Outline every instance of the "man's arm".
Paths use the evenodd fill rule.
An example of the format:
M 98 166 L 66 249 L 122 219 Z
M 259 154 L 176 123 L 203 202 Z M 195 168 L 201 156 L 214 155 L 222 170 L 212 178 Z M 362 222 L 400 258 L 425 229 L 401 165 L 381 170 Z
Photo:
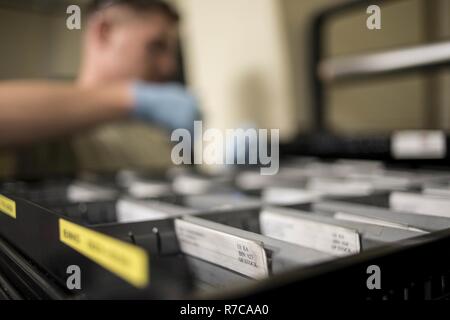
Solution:
M 78 86 L 48 82 L 19 82 L 5 82 L 0 85 L 0 147 L 15 146 L 61 135 L 68 134 L 96 125 L 125 117 L 131 113 L 133 102 L 132 90 L 128 84 L 118 84 L 95 88 L 82 88 Z
M 39 82 L 20 81 L 0 83 L 0 148 L 35 142 L 44 139 L 76 132 L 86 128 L 125 117 L 131 117 L 152 123 L 168 130 L 183 129 L 192 130 L 194 122 L 200 118 L 197 101 L 193 95 L 179 85 L 173 84 L 158 85 L 139 82 L 106 85 L 101 87 L 85 88 L 73 85 L 48 82 Z

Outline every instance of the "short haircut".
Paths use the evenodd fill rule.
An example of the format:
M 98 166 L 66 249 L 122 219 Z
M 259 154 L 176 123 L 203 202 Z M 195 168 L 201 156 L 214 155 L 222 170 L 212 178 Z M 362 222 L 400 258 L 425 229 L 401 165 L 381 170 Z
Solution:
M 176 23 L 180 21 L 180 17 L 177 11 L 173 6 L 166 2 L 161 0 L 92 0 L 88 5 L 87 9 L 88 17 L 104 9 L 115 6 L 124 6 L 129 8 L 138 12 L 148 11 L 162 14 L 169 18 L 172 21 Z

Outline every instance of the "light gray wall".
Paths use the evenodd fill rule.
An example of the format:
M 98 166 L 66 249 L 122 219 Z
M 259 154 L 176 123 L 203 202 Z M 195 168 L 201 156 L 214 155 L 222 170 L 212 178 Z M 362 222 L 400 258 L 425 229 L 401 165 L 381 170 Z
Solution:
M 38 11 L 11 9 L 0 9 L 0 39 L 2 43 L 0 54 L 0 79 L 39 77 L 52 78 L 71 78 L 75 77 L 79 65 L 81 32 L 76 30 L 70 32 L 66 27 L 66 18 L 64 10 L 50 14 Z
M 47 76 L 49 72 L 49 66 L 50 62 L 47 55 L 47 50 L 50 46 L 51 41 L 50 36 L 51 30 L 48 18 L 44 15 L 33 13 L 28 13 L 12 10 L 4 10 L 0 9 L 0 38 L 2 43 L 0 54 L 0 78 L 6 79 L 11 78 L 32 77 Z

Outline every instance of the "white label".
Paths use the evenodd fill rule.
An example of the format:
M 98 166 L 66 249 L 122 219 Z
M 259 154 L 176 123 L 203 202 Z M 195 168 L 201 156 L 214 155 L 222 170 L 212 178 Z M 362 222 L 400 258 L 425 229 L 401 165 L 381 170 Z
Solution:
M 450 199 L 413 193 L 395 192 L 390 195 L 390 208 L 395 211 L 398 211 L 408 213 L 428 215 L 435 216 L 445 217 L 450 218 Z
M 345 221 L 374 225 L 387 227 L 399 229 L 424 233 L 429 233 L 423 230 L 398 223 L 388 221 L 379 219 L 362 216 L 351 214 L 339 212 L 334 215 L 334 219 Z
M 184 176 L 180 176 L 176 177 L 173 183 L 173 187 L 174 191 L 180 194 L 187 195 L 197 195 L 205 193 L 215 185 L 213 181 L 210 179 L 199 177 L 186 175 Z
M 273 181 L 272 177 L 265 176 L 261 176 L 259 172 L 252 172 L 248 171 L 250 172 L 243 172 L 239 174 L 236 178 L 236 183 L 240 188 L 245 190 L 258 189 L 271 185 Z
M 401 190 L 406 188 L 412 184 L 412 179 L 407 177 L 403 177 L 397 176 L 399 177 L 385 175 L 387 176 L 376 176 L 372 177 L 372 181 L 375 187 L 375 188 L 379 189 L 394 190 Z
M 81 184 L 73 184 L 68 187 L 67 192 L 67 198 L 72 202 L 89 202 L 94 201 L 105 200 L 113 198 L 117 193 L 113 190 L 101 187 Z
M 394 134 L 392 139 L 391 148 L 391 153 L 395 159 L 441 159 L 445 157 L 446 153 L 446 137 L 444 133 L 440 131 L 402 131 Z
M 340 256 L 359 253 L 361 248 L 360 241 L 360 236 L 356 230 L 314 221 L 308 220 L 301 217 L 293 217 L 279 213 L 263 211 L 260 216 L 261 230 L 264 235 L 281 240 L 318 250 L 324 252 Z
M 116 210 L 118 222 L 124 223 L 131 222 L 149 221 L 154 220 L 159 220 L 164 219 L 169 217 L 169 214 L 154 209 L 142 203 L 134 201 L 123 200 L 119 200 L 116 205 Z
M 427 187 L 423 188 L 423 193 L 427 195 L 433 196 L 446 197 L 450 197 L 450 187 L 447 187 L 444 186 L 440 187 Z
M 368 195 L 374 190 L 373 186 L 370 182 L 364 181 L 355 181 L 339 179 L 317 178 L 313 178 L 308 181 L 306 188 L 309 190 L 329 195 L 352 195 L 356 196 L 361 195 Z
M 204 260 L 221 266 L 255 279 L 265 278 L 269 275 L 267 257 L 262 243 L 242 238 L 212 229 L 208 228 L 189 222 L 177 219 L 175 222 L 175 229 L 180 245 L 181 251 L 187 254 Z
M 157 197 L 169 194 L 170 192 L 170 187 L 167 183 L 162 183 L 139 181 L 131 183 L 128 189 L 129 194 L 133 196 L 138 198 L 151 197 Z
M 309 203 L 320 199 L 323 193 L 319 192 L 311 191 L 299 189 L 278 187 L 270 187 L 263 190 L 262 198 L 265 203 L 283 205 L 292 204 L 296 204 Z

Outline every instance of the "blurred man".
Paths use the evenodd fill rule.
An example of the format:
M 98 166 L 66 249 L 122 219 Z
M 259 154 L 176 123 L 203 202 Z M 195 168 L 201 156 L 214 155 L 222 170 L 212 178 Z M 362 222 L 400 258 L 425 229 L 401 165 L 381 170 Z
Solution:
M 84 36 L 83 59 L 79 80 L 82 85 L 98 85 L 105 81 L 137 79 L 153 82 L 162 82 L 170 80 L 176 71 L 177 65 L 178 25 L 179 17 L 172 7 L 165 3 L 157 1 L 141 0 L 94 0 L 88 8 L 88 22 Z
M 61 137 L 80 132 L 105 123 L 131 118 L 141 120 L 168 130 L 179 128 L 191 129 L 194 121 L 198 116 L 196 101 L 188 92 L 178 85 L 164 83 L 171 79 L 177 68 L 177 31 L 179 17 L 174 9 L 166 3 L 155 0 L 95 0 L 89 5 L 87 22 L 83 41 L 82 62 L 79 76 L 76 84 L 67 84 L 35 81 L 5 82 L 0 84 L 0 147 L 19 147 L 16 159 L 15 170 L 25 175 L 37 172 L 41 174 L 62 173 L 73 170 L 77 165 L 77 157 L 70 147 L 72 142 L 65 138 L 61 141 Z M 143 139 L 138 130 L 128 138 L 127 144 L 134 143 L 129 139 Z M 146 141 L 145 145 L 148 152 L 152 149 L 151 142 Z M 101 153 L 99 149 L 90 151 Z

